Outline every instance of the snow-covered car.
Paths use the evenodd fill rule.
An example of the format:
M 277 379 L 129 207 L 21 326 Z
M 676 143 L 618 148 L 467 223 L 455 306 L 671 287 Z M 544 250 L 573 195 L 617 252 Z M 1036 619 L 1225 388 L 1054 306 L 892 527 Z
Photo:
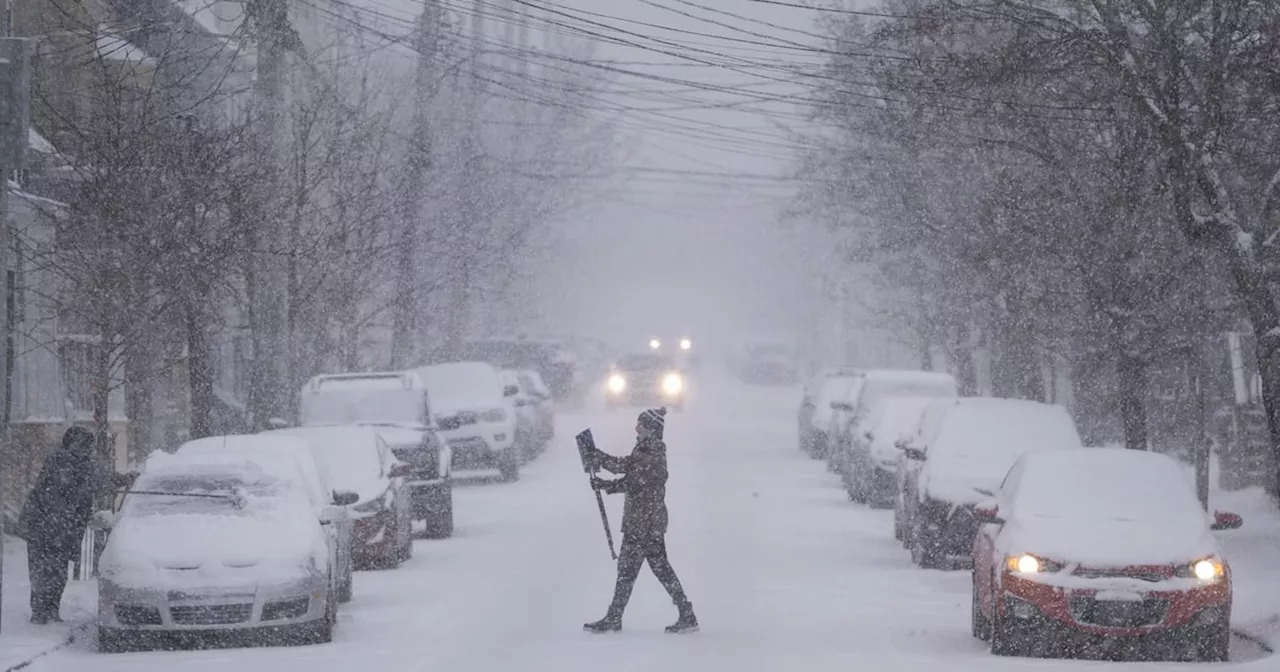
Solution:
M 335 489 L 356 493 L 360 498 L 348 507 L 352 525 L 352 552 L 355 568 L 394 568 L 412 556 L 412 514 L 410 497 L 405 479 L 412 473 L 412 465 L 397 460 L 377 428 L 359 425 L 290 428 L 266 432 L 265 436 L 293 436 L 307 441 L 325 478 Z
M 834 470 L 844 474 L 847 481 L 855 484 L 870 481 L 878 476 L 872 472 L 877 468 L 871 459 L 866 434 L 885 400 L 901 396 L 940 398 L 954 398 L 958 396 L 957 382 L 950 374 L 938 372 L 890 370 L 871 370 L 863 375 L 858 385 L 850 387 L 845 398 L 833 401 L 833 413 L 828 434 L 828 459 Z M 853 501 L 866 502 L 867 491 L 860 489 L 852 489 Z
M 615 363 L 606 382 L 606 407 L 613 409 L 621 406 L 644 405 L 657 406 L 661 404 L 678 411 L 683 409 L 686 395 L 685 381 L 677 363 L 670 355 L 659 352 L 648 352 L 621 356 Z
M 828 367 L 820 370 L 803 384 L 801 401 L 797 413 L 797 445 L 801 451 L 811 455 L 815 453 L 815 441 L 820 432 L 815 425 L 815 419 L 823 388 L 831 378 L 855 377 L 861 374 L 861 370 L 853 367 Z M 830 411 L 828 399 L 828 415 Z
M 447 444 L 438 438 L 431 414 L 430 399 L 425 382 L 414 372 L 373 372 L 369 373 L 327 374 L 314 377 L 301 389 L 299 409 L 300 424 L 305 427 L 321 427 L 359 424 L 377 428 L 397 459 L 413 466 L 407 482 L 412 502 L 412 517 L 425 523 L 425 535 L 429 538 L 445 538 L 451 536 L 453 528 L 451 452 Z
M 239 459 L 248 461 L 278 457 L 292 461 L 301 477 L 316 518 L 322 521 L 326 532 L 331 535 L 338 549 L 337 556 L 338 600 L 346 603 L 353 596 L 352 522 L 345 507 L 359 500 L 358 493 L 336 489 L 327 479 L 309 445 L 305 440 L 295 437 L 255 434 L 206 437 L 184 443 L 175 451 L 176 455 L 193 457 L 202 455 L 225 456 L 237 455 Z
M 852 444 L 865 446 L 867 468 L 851 468 L 849 457 L 842 460 L 841 474 L 850 500 L 864 502 L 876 509 L 892 507 L 897 494 L 897 470 L 900 454 L 896 444 L 910 439 L 918 431 L 925 410 L 936 398 L 915 396 L 901 396 L 886 398 L 862 425 L 863 429 Z M 846 444 L 847 453 L 851 444 Z
M 504 387 L 504 396 L 511 406 L 516 418 L 516 442 L 524 461 L 532 460 L 539 452 L 543 443 L 539 437 L 539 421 L 537 410 L 521 376 L 519 371 L 504 369 L 500 373 Z
M 1200 505 L 1181 465 L 1164 454 L 1113 448 L 1040 451 L 1022 456 L 1010 469 L 998 491 L 974 510 L 982 527 L 972 547 L 973 567 L 972 629 L 974 636 L 988 641 L 997 655 L 1063 654 L 1083 656 L 1120 651 L 1170 658 L 1209 661 L 1227 661 L 1233 591 L 1230 567 L 1211 531 L 1239 528 L 1243 521 L 1236 513 L 1217 512 L 1211 518 Z
M 504 395 L 505 389 L 497 368 L 483 362 L 453 362 L 416 369 L 416 373 L 424 380 L 431 395 L 433 416 L 439 435 L 451 449 L 454 469 L 497 468 L 504 482 L 518 481 L 521 462 L 520 450 L 516 443 L 517 418 L 509 401 Z
M 520 378 L 522 382 L 522 388 L 530 400 L 537 417 L 537 429 L 539 440 L 544 443 L 548 442 L 554 437 L 555 429 L 555 405 L 552 393 L 538 372 L 530 369 L 520 371 Z
M 834 411 L 833 402 L 848 395 L 848 390 L 859 383 L 862 374 L 836 375 L 824 378 L 818 386 L 816 394 L 812 398 L 813 409 L 807 429 L 803 425 L 800 429 L 801 446 L 811 458 L 818 459 L 824 457 L 828 449 L 828 431 L 831 425 Z
M 310 643 L 330 641 L 337 616 L 339 581 L 337 540 L 325 528 L 342 516 L 340 506 L 331 507 L 328 517 L 316 518 L 306 481 L 294 460 L 281 456 L 233 452 L 221 454 L 172 455 L 165 453 L 155 454 L 125 496 L 120 512 L 99 517 L 99 524 L 111 529 L 98 566 L 98 649 L 107 652 L 168 645 L 170 639 L 235 635 L 260 636 L 273 642 Z
M 926 409 L 919 432 L 910 441 L 898 444 L 907 464 L 898 466 L 904 475 L 895 512 L 895 525 L 902 525 L 913 562 L 922 567 L 942 567 L 950 557 L 969 558 L 978 526 L 972 507 L 985 499 L 981 490 L 994 491 L 1016 460 L 1027 452 L 1083 447 L 1076 426 L 1063 406 L 1017 399 L 975 397 L 937 400 Z

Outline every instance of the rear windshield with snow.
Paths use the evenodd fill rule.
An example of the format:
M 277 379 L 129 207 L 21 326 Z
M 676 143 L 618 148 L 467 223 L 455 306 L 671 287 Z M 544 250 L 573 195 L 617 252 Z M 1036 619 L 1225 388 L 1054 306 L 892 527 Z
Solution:
M 432 366 L 421 369 L 417 372 L 424 380 L 433 397 L 441 403 L 459 404 L 474 403 L 489 403 L 501 399 L 503 386 L 496 369 L 486 364 L 477 362 L 461 362 Z
M 1013 506 L 1018 515 L 1073 519 L 1120 519 L 1138 521 L 1191 520 L 1205 515 L 1178 464 L 1162 455 L 1121 453 L 1121 449 L 1098 448 L 1053 455 L 1041 454 L 1028 461 L 1019 480 Z
M 946 465 L 953 464 L 965 471 L 970 467 L 982 467 L 1004 472 L 1023 454 L 1034 450 L 1080 448 L 1081 443 L 1073 421 L 1063 407 L 1043 404 L 1013 402 L 1007 403 L 988 403 L 959 404 L 950 410 L 944 417 L 935 442 L 928 447 L 929 459 L 935 469 L 946 469 Z

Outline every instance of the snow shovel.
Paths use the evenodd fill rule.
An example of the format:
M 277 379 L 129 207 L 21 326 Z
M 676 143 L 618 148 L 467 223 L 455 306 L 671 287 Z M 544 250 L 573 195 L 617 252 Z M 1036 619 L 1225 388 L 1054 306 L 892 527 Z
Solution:
M 586 429 L 575 437 L 584 470 L 589 476 L 593 477 L 598 469 L 590 457 L 593 452 L 597 452 L 592 434 L 590 429 Z M 611 557 L 615 562 L 618 558 L 615 549 L 606 511 L 601 491 L 593 489 L 595 494 Z

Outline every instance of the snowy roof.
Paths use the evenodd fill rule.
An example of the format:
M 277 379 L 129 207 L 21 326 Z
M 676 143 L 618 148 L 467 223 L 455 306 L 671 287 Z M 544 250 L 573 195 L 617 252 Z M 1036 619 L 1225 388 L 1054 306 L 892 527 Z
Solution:
M 155 62 L 143 49 L 120 37 L 111 33 L 109 26 L 101 25 L 99 31 L 96 47 L 98 57 L 108 61 L 151 67 L 155 67 Z

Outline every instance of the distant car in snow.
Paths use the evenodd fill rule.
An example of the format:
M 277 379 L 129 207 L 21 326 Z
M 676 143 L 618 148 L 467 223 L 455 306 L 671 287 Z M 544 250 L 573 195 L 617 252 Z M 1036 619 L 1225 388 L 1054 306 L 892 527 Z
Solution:
M 315 514 L 337 546 L 338 601 L 343 602 L 351 601 L 353 592 L 352 523 L 345 507 L 359 500 L 358 493 L 337 490 L 320 468 L 310 446 L 305 440 L 295 437 L 256 434 L 207 437 L 186 442 L 175 451 L 176 455 L 193 457 L 203 455 L 223 456 L 247 461 L 285 458 L 294 463 L 302 479 Z M 153 455 L 150 459 L 162 459 L 163 455 Z
M 826 454 L 829 430 L 834 410 L 832 405 L 836 400 L 844 397 L 848 389 L 857 383 L 863 373 L 856 370 L 831 370 L 821 373 L 805 387 L 797 415 L 799 448 L 811 457 L 817 459 Z
M 958 396 L 957 382 L 949 373 L 909 370 L 868 370 L 860 377 L 855 385 L 848 387 L 844 397 L 832 400 L 833 411 L 828 432 L 827 457 L 832 470 L 844 474 L 847 482 L 853 485 L 850 491 L 853 501 L 866 502 L 869 495 L 881 495 L 883 491 L 871 492 L 868 488 L 878 482 L 891 481 L 892 471 L 879 471 L 871 460 L 866 434 L 885 400 L 900 396 L 943 398 L 954 398 Z M 882 498 L 892 502 L 892 487 Z
M 555 433 L 555 404 L 553 394 L 538 372 L 527 368 L 519 373 L 522 384 L 522 390 L 529 399 L 537 417 L 537 431 L 539 439 L 545 444 L 553 438 Z
M 412 499 L 412 517 L 424 522 L 426 538 L 445 538 L 451 536 L 453 529 L 453 507 L 451 467 L 452 457 L 450 448 L 438 436 L 431 413 L 430 400 L 425 382 L 413 372 L 385 372 L 326 374 L 313 377 L 300 392 L 299 410 L 300 424 L 305 427 L 339 426 L 356 424 L 375 427 L 387 442 L 396 458 L 413 466 L 407 482 Z
M 291 428 L 266 432 L 264 436 L 291 436 L 303 439 L 310 445 L 319 467 L 325 474 L 327 481 L 337 489 L 356 493 L 360 499 L 348 506 L 352 524 L 352 556 L 357 569 L 396 567 L 412 556 L 412 509 L 409 490 L 405 480 L 413 471 L 413 465 L 396 460 L 387 442 L 376 428 L 358 425 Z
M 324 529 L 343 514 L 336 504 L 322 519 L 316 517 L 306 482 L 293 459 L 233 452 L 221 454 L 155 455 L 126 494 L 119 513 L 98 515 L 98 524 L 111 529 L 100 562 L 98 586 L 98 645 L 102 652 L 158 647 L 167 648 L 171 639 L 197 636 L 262 635 L 285 644 L 329 642 L 337 619 L 339 579 L 337 538 Z
M 910 396 L 894 396 L 883 400 L 842 448 L 841 467 L 840 471 L 850 500 L 865 502 L 874 508 L 892 508 L 897 494 L 897 470 L 900 454 L 896 444 L 911 438 L 918 431 L 924 412 L 936 399 L 932 397 Z
M 623 355 L 614 362 L 606 383 L 606 406 L 611 409 L 621 406 L 642 405 L 664 405 L 676 411 L 683 410 L 686 396 L 686 382 L 678 363 L 671 355 L 656 351 Z
M 512 406 L 517 422 L 516 443 L 524 461 L 533 460 L 544 446 L 540 434 L 538 410 L 526 386 L 527 382 L 522 379 L 519 371 L 506 369 L 499 371 L 504 385 L 504 393 L 514 390 L 514 394 L 506 396 Z
M 445 363 L 416 369 L 415 373 L 423 379 L 431 395 L 433 417 L 440 436 L 451 449 L 454 469 L 496 468 L 505 482 L 518 481 L 521 462 L 520 448 L 516 443 L 517 417 L 510 399 L 516 393 L 504 385 L 497 369 L 483 361 Z
M 1076 427 L 1065 407 L 1018 399 L 973 397 L 936 400 L 925 412 L 918 434 L 899 446 L 905 460 L 899 467 L 901 477 L 894 524 L 901 527 L 914 563 L 922 567 L 942 567 L 951 557 L 969 558 L 978 526 L 972 507 L 985 499 L 979 491 L 995 489 L 1014 462 L 1026 452 L 1083 447 Z
M 1230 568 L 1210 531 L 1240 528 L 1243 520 L 1233 513 L 1219 512 L 1209 517 L 1201 507 L 1181 465 L 1164 454 L 1113 448 L 1039 451 L 1022 456 L 1009 471 L 998 491 L 974 510 L 982 528 L 972 548 L 973 576 L 972 630 L 975 637 L 987 640 L 997 655 L 1062 654 L 1085 656 L 1118 651 L 1203 661 L 1227 661 L 1231 630 L 1232 580 Z

